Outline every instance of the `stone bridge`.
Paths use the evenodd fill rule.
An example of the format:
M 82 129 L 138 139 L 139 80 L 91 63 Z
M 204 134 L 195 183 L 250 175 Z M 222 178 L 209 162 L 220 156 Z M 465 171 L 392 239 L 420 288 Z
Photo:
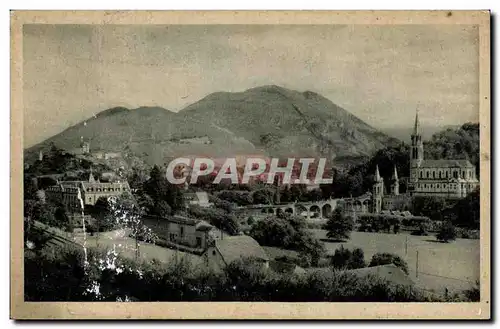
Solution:
M 314 219 L 319 220 L 324 219 L 330 216 L 333 210 L 339 207 L 345 211 L 352 214 L 361 213 L 367 213 L 371 211 L 371 194 L 366 194 L 362 196 L 354 198 L 330 199 L 317 201 L 305 202 L 297 202 L 285 204 L 265 205 L 253 205 L 235 208 L 235 213 L 245 214 L 249 216 L 263 217 L 269 214 L 276 214 L 283 212 L 301 216 L 307 219 Z

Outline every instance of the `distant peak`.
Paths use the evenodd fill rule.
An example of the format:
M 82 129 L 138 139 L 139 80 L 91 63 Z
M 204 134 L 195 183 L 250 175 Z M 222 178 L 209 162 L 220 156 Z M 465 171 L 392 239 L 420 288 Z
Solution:
M 141 106 L 131 111 L 136 112 L 140 112 L 140 114 L 150 115 L 151 114 L 158 114 L 158 113 L 162 114 L 169 113 L 167 114 L 174 113 L 176 112 L 171 111 L 161 107 L 153 106 Z
M 114 107 L 100 112 L 93 117 L 102 117 L 109 116 L 124 112 L 129 111 L 129 109 L 125 107 Z
M 281 86 L 275 85 L 266 85 L 262 86 L 251 88 L 245 91 L 252 91 L 271 92 L 280 92 L 288 90 L 287 88 Z
M 312 91 L 306 90 L 308 91 L 306 91 L 302 93 L 305 98 L 308 99 L 316 98 L 322 96 L 317 93 Z

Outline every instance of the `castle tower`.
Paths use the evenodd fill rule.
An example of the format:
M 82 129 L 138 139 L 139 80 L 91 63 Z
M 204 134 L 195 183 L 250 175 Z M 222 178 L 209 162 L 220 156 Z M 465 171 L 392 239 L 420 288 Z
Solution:
M 410 189 L 413 189 L 414 185 L 418 179 L 418 170 L 421 165 L 424 158 L 424 151 L 422 137 L 420 133 L 420 126 L 418 114 L 418 109 L 417 111 L 415 121 L 413 134 L 411 136 L 410 164 Z
M 37 160 L 42 161 L 43 161 L 43 152 L 41 149 L 39 152 L 39 159 Z
M 394 195 L 399 195 L 399 181 L 396 166 L 394 166 L 394 171 L 391 180 L 391 194 Z
M 375 213 L 380 213 L 382 209 L 382 200 L 384 192 L 384 182 L 379 172 L 378 165 L 376 167 L 374 181 L 372 197 L 372 212 Z

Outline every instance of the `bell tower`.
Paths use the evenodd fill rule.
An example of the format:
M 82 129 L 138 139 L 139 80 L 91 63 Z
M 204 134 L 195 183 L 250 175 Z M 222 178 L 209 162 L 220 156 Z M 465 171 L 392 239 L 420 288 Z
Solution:
M 379 172 L 378 165 L 376 165 L 372 197 L 372 212 L 375 213 L 380 213 L 382 209 L 382 200 L 384 192 L 384 182 Z
M 410 176 L 409 187 L 411 191 L 415 184 L 418 179 L 418 170 L 421 165 L 424 158 L 424 150 L 422 138 L 420 131 L 420 125 L 419 121 L 418 110 L 417 110 L 415 118 L 414 130 L 411 136 L 410 162 Z

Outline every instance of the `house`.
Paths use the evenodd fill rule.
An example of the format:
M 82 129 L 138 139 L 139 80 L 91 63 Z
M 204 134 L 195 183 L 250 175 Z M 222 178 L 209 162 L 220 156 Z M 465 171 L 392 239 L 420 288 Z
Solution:
M 236 236 L 225 236 L 219 240 L 215 240 L 213 244 L 207 250 L 204 255 L 205 261 L 208 267 L 215 271 L 219 271 L 232 262 L 238 260 L 245 258 L 253 258 L 262 264 L 263 268 L 269 268 L 269 257 L 261 246 L 252 237 L 244 235 L 240 235 Z
M 219 230 L 203 220 L 195 219 L 177 215 L 162 218 L 155 216 L 146 215 L 141 219 L 145 225 L 154 231 L 157 236 L 163 240 L 168 246 L 199 254 L 203 253 L 208 247 L 211 242 L 220 238 L 221 234 Z
M 185 198 L 188 204 L 191 205 L 198 205 L 198 206 L 206 208 L 206 207 L 210 207 L 214 204 L 213 203 L 209 201 L 209 197 L 207 192 L 197 192 L 193 193 L 185 193 Z

